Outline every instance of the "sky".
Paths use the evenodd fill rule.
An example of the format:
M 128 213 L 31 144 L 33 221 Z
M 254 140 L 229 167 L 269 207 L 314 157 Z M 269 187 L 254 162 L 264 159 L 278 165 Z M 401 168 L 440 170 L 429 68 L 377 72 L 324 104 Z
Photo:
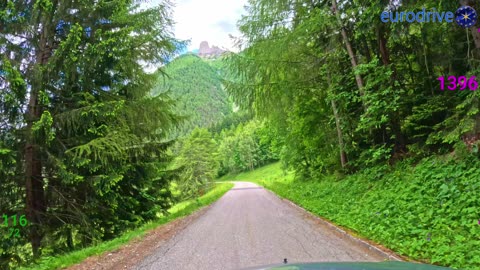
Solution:
M 200 42 L 204 41 L 208 41 L 210 47 L 213 45 L 233 51 L 238 51 L 234 47 L 229 35 L 239 36 L 239 32 L 235 23 L 241 18 L 241 15 L 245 13 L 244 6 L 247 5 L 247 0 L 172 0 L 174 5 L 173 12 L 173 18 L 175 22 L 174 31 L 176 38 L 183 40 L 191 39 L 191 42 L 188 48 L 189 51 L 199 48 Z M 161 0 L 150 0 L 150 5 L 158 4 Z

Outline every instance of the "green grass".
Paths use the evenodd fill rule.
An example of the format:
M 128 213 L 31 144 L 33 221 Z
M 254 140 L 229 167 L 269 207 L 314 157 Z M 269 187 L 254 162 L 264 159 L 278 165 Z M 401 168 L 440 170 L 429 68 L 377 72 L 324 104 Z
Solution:
M 252 171 L 244 172 L 237 174 L 231 174 L 223 176 L 217 180 L 220 181 L 246 181 L 258 183 L 263 183 L 264 180 L 273 181 L 287 177 L 293 177 L 293 172 L 284 173 L 282 169 L 280 161 L 276 163 L 270 164 Z
M 295 181 L 291 172 L 284 176 L 279 164 L 273 164 L 247 173 L 225 176 L 220 180 L 244 180 L 258 183 L 282 197 L 289 199 L 305 209 L 338 225 L 347 228 L 362 237 L 370 239 L 387 247 L 402 255 L 418 261 L 452 267 L 480 270 L 480 163 L 478 159 L 461 162 L 453 160 L 442 160 L 438 158 L 427 158 L 415 167 L 406 162 L 397 164 L 396 168 L 390 168 L 387 172 L 384 168 L 376 167 L 339 179 L 334 175 L 325 175 L 320 178 L 307 181 Z
M 53 270 L 68 267 L 81 262 L 91 256 L 99 255 L 105 252 L 112 251 L 117 249 L 133 240 L 141 238 L 151 230 L 156 228 L 161 225 L 165 224 L 174 220 L 191 214 L 200 208 L 208 205 L 214 202 L 224 195 L 227 191 L 233 187 L 233 184 L 229 183 L 223 183 L 217 185 L 210 191 L 196 200 L 195 199 L 183 202 L 176 205 L 169 209 L 170 215 L 160 218 L 153 222 L 148 223 L 139 228 L 124 234 L 116 239 L 99 244 L 99 245 L 76 251 L 71 253 L 56 257 L 52 257 L 42 258 L 40 262 L 34 265 L 27 267 L 19 268 L 22 270 Z

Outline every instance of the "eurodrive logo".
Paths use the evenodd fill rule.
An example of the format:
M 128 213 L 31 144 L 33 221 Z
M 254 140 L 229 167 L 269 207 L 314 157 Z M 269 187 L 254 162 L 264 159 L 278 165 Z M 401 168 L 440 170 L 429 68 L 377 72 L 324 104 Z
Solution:
M 455 13 L 451 12 L 437 12 L 434 7 L 432 12 L 427 12 L 425 8 L 418 12 L 400 12 L 396 11 L 394 17 L 394 13 L 385 11 L 380 14 L 381 21 L 385 23 L 390 22 L 401 22 L 405 21 L 410 23 L 417 22 L 444 22 L 452 23 L 454 18 L 458 25 L 464 28 L 468 28 L 472 26 L 476 23 L 477 19 L 477 15 L 476 10 L 469 6 L 461 6 Z

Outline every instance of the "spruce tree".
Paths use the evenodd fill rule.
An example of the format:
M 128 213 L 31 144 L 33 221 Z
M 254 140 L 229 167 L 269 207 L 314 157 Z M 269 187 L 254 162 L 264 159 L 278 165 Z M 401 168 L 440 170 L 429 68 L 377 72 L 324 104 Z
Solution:
M 173 104 L 166 94 L 153 98 L 147 96 L 156 80 L 156 75 L 147 73 L 144 64 L 160 65 L 172 57 L 183 44 L 172 37 L 169 2 L 162 2 L 158 7 L 147 9 L 141 8 L 140 1 L 126 0 L 72 1 L 68 0 L 7 0 L 0 3 L 0 50 L 3 56 L 0 60 L 0 120 L 2 125 L 0 150 L 2 187 L 17 184 L 23 186 L 14 197 L 25 198 L 23 206 L 14 201 L 2 210 L 7 211 L 10 206 L 26 214 L 30 225 L 28 235 L 34 257 L 40 257 L 42 247 L 48 247 L 49 252 L 63 251 L 104 239 L 109 239 L 128 228 L 155 217 L 156 212 L 169 206 L 167 186 L 170 177 L 166 165 L 170 158 L 165 151 L 171 143 L 165 140 L 167 134 L 176 124 L 176 117 L 171 111 Z

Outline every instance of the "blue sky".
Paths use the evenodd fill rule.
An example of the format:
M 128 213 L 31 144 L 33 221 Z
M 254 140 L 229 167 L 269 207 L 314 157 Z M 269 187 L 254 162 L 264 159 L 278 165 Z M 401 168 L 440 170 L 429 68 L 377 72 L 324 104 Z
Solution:
M 210 46 L 214 45 L 234 51 L 238 51 L 233 46 L 233 42 L 228 35 L 239 36 L 239 32 L 236 26 L 237 20 L 241 18 L 241 15 L 245 13 L 244 6 L 247 5 L 247 0 L 176 0 L 178 1 L 171 0 L 175 6 L 173 16 L 175 23 L 175 34 L 178 39 L 190 39 L 191 43 L 189 47 L 189 51 L 198 48 L 201 41 L 208 41 Z M 158 4 L 161 0 L 150 0 L 150 5 Z

